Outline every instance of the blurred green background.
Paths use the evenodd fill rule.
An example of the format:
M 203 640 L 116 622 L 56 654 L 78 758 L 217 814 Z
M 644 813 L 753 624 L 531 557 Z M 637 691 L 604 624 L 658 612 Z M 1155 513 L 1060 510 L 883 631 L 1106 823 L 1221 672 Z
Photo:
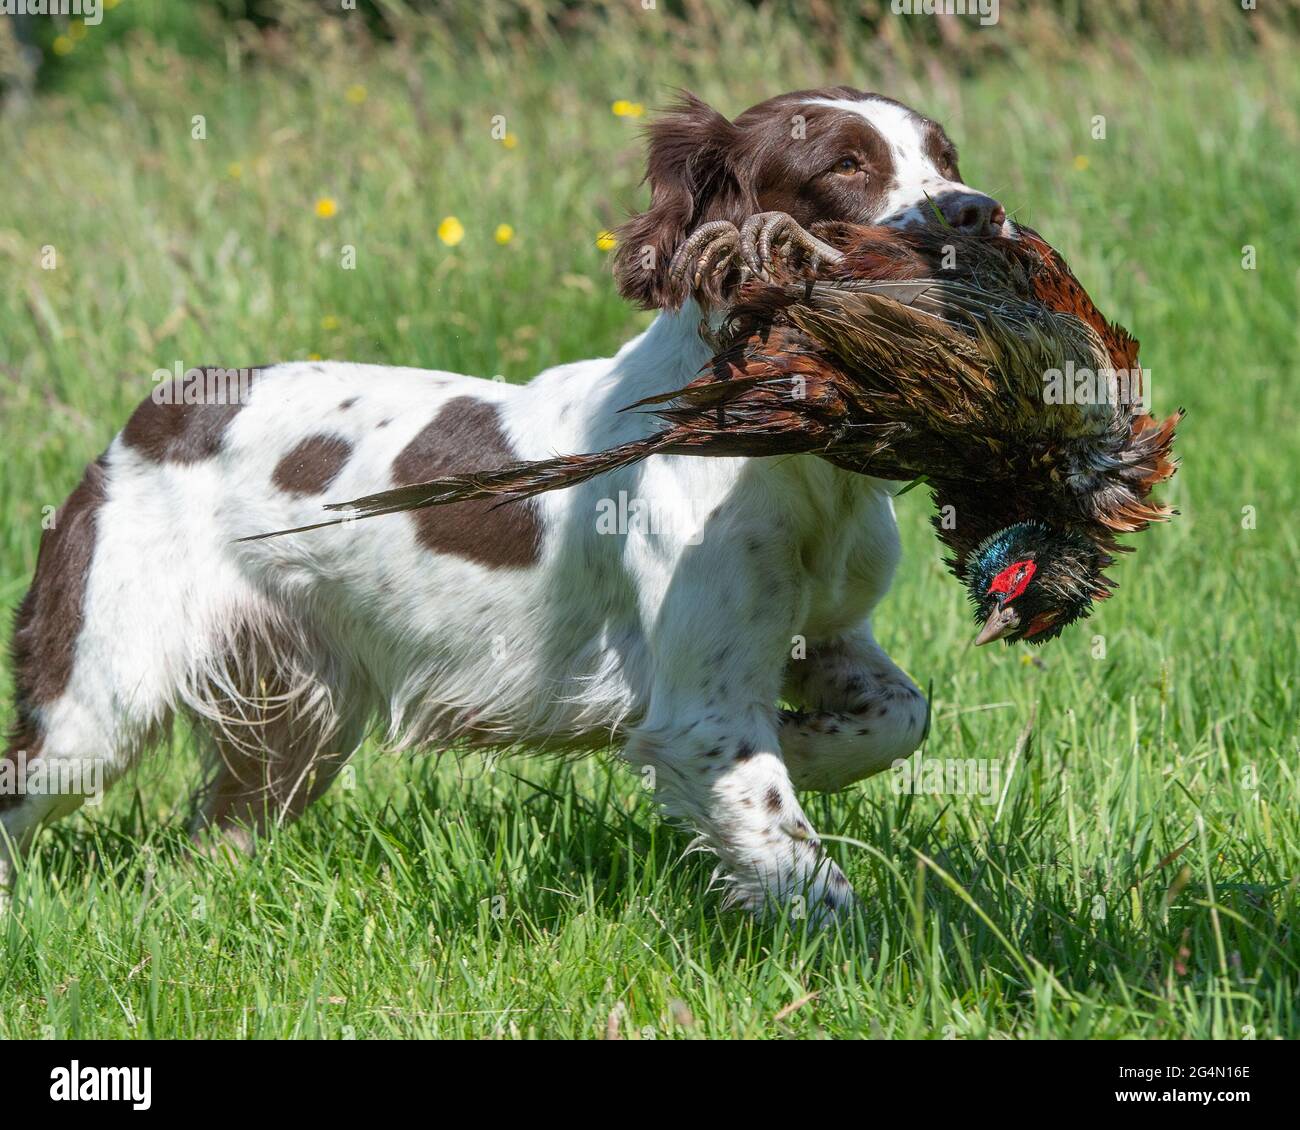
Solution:
M 0 603 L 16 606 L 33 570 L 44 507 L 58 505 L 165 366 L 254 364 L 311 356 L 439 367 L 522 381 L 549 364 L 609 353 L 649 321 L 617 299 L 607 268 L 610 230 L 643 202 L 641 126 L 683 86 L 730 115 L 782 90 L 840 82 L 884 92 L 941 119 L 961 147 L 963 175 L 1059 246 L 1102 309 L 1140 337 L 1158 411 L 1189 410 L 1177 443 L 1184 466 L 1167 493 L 1182 517 L 1148 533 L 1115 572 L 1120 592 L 1086 624 L 1041 650 L 973 650 L 961 591 L 944 572 L 920 490 L 898 501 L 906 558 L 877 624 L 883 644 L 933 696 L 929 757 L 998 758 L 1011 779 L 996 810 L 969 796 L 896 797 L 884 778 L 809 804 L 822 829 L 856 841 L 830 844 L 864 899 L 864 917 L 848 932 L 806 938 L 798 923 L 762 927 L 720 909 L 707 867 L 657 817 L 636 776 L 610 763 L 400 761 L 364 752 L 352 777 L 249 863 L 195 861 L 184 854 L 184 803 L 197 769 L 184 733 L 116 789 L 105 807 L 52 829 L 19 886 L 19 912 L 0 923 L 0 1036 L 440 1035 L 1293 1037 L 1300 1033 L 1300 816 L 1296 712 L 1296 468 L 1300 14 L 1295 3 L 1001 3 L 998 22 L 894 14 L 887 3 L 582 2 L 284 3 L 104 0 L 103 22 L 0 18 L 4 202 L 0 217 L 0 413 L 6 462 L 0 512 Z M 157 563 L 141 562 L 141 584 L 172 583 Z

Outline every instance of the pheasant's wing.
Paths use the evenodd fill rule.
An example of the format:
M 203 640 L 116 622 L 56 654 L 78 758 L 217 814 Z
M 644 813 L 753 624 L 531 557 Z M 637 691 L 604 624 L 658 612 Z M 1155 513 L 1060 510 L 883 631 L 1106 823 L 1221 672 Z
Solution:
M 1041 373 L 1095 363 L 1101 349 L 1094 333 L 1071 315 L 1053 315 L 1039 305 L 948 279 L 842 279 L 829 282 L 752 282 L 743 288 L 721 337 L 722 347 L 702 376 L 683 388 L 638 402 L 674 425 L 700 453 L 765 455 L 814 450 L 842 466 L 881 477 L 910 478 L 936 467 L 973 467 L 996 458 L 999 445 L 1038 446 L 1050 439 L 1091 436 L 1113 424 L 1107 413 L 1085 404 L 1045 412 Z
M 1137 365 L 1139 343 L 1124 327 L 1105 318 L 1059 254 L 1033 229 L 1021 226 L 1019 230 L 1021 243 L 1032 252 L 1037 261 L 1031 264 L 1028 271 L 1031 287 L 1038 300 L 1053 311 L 1071 314 L 1094 330 L 1102 342 L 1111 367 L 1118 369 L 1135 369 Z
M 1096 333 L 1078 319 L 953 280 L 935 278 L 911 283 L 915 295 L 906 303 L 872 285 L 852 282 L 816 287 L 809 301 L 790 307 L 789 319 L 837 361 L 848 386 L 858 391 L 862 409 L 954 436 L 976 434 L 1023 442 L 1094 435 L 1114 425 L 1110 408 L 1086 403 L 1052 403 L 1055 375 L 1096 366 L 1104 356 Z
M 1152 521 L 1165 520 L 1175 511 L 1148 499 L 1153 488 L 1173 476 L 1179 466 L 1171 453 L 1176 426 L 1183 416 L 1182 409 L 1161 421 L 1148 410 L 1150 390 L 1145 387 L 1145 374 L 1138 359 L 1139 343 L 1124 327 L 1104 317 L 1058 253 L 1032 229 L 1021 228 L 1022 241 L 1030 247 L 1038 260 L 1029 274 L 1034 293 L 1042 303 L 1055 311 L 1066 311 L 1090 327 L 1102 343 L 1110 369 L 1116 372 L 1117 386 L 1128 395 L 1119 398 L 1114 440 L 1109 449 L 1099 454 L 1099 473 L 1106 474 L 1106 483 L 1091 494 L 1096 520 L 1116 532 L 1133 532 L 1144 528 Z

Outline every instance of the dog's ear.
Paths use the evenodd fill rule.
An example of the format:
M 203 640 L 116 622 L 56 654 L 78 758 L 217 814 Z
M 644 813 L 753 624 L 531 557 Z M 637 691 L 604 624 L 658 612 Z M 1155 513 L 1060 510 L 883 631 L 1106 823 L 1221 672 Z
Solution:
M 679 307 L 689 295 L 688 286 L 672 287 L 667 274 L 674 252 L 695 227 L 708 220 L 727 219 L 738 225 L 758 207 L 751 187 L 734 166 L 735 143 L 739 133 L 737 127 L 690 92 L 682 91 L 678 102 L 648 126 L 649 154 L 645 179 L 652 189 L 649 209 L 625 222 L 616 233 L 618 244 L 612 268 L 622 297 L 646 309 Z

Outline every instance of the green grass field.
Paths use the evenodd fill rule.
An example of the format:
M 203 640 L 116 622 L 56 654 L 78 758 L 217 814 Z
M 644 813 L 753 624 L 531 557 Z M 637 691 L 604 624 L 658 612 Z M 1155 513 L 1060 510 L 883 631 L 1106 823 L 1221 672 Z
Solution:
M 808 936 L 799 923 L 762 926 L 720 908 L 706 861 L 659 819 L 637 776 L 613 762 L 359 758 L 352 776 L 250 862 L 197 861 L 185 852 L 185 802 L 198 766 L 182 734 L 95 809 L 45 833 L 0 928 L 0 1037 L 764 1036 L 1293 1038 L 1300 1035 L 1300 758 L 1297 746 L 1297 406 L 1300 88 L 1293 41 L 1231 57 L 1100 50 L 1075 60 L 1014 58 L 960 80 L 931 65 L 855 54 L 826 65 L 804 50 L 800 31 L 745 11 L 685 35 L 639 12 L 567 41 L 521 41 L 516 52 L 456 50 L 434 38 L 374 46 L 324 24 L 298 32 L 311 41 L 184 56 L 144 33 L 96 46 L 111 13 L 61 63 L 66 78 L 0 127 L 6 174 L 0 225 L 1 604 L 15 606 L 33 571 L 44 508 L 58 505 L 165 366 L 254 364 L 309 356 L 431 366 L 524 380 L 548 364 L 607 353 L 648 322 L 617 299 L 596 237 L 641 201 L 639 117 L 610 110 L 617 99 L 652 107 L 686 84 L 730 114 L 781 89 L 839 80 L 883 90 L 939 117 L 963 149 L 963 173 L 1058 245 L 1102 308 L 1140 336 L 1159 411 L 1187 408 L 1171 497 L 1182 517 L 1137 539 L 1138 551 L 1113 570 L 1121 588 L 1093 619 L 1040 650 L 972 649 L 973 623 L 930 532 L 924 491 L 899 500 L 906 558 L 877 623 L 882 643 L 934 698 L 928 756 L 998 759 L 1009 779 L 999 805 L 968 796 L 898 796 L 884 777 L 808 805 L 865 904 L 852 929 Z M 175 584 L 158 563 L 140 562 L 140 585 Z M 449 216 L 465 231 L 453 247 L 436 234 Z

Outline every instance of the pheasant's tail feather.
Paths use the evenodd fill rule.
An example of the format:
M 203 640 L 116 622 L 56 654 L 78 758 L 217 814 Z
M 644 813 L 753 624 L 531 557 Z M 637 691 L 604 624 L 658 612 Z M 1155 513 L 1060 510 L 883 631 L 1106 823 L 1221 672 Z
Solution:
M 507 500 L 526 497 L 580 483 L 605 472 L 637 462 L 660 449 L 669 437 L 667 433 L 660 433 L 646 439 L 623 444 L 600 452 L 576 455 L 563 455 L 543 460 L 515 462 L 493 470 L 460 474 L 382 491 L 346 502 L 327 504 L 326 509 L 333 511 L 350 511 L 356 517 L 492 498 Z
M 588 454 L 559 456 L 544 460 L 515 462 L 493 470 L 460 474 L 389 489 L 345 502 L 326 504 L 326 511 L 345 512 L 342 516 L 303 526 L 245 537 L 237 540 L 252 541 L 336 525 L 359 519 L 477 500 L 496 499 L 503 504 L 548 491 L 576 485 L 605 472 L 633 464 L 658 451 L 670 448 L 677 436 L 669 429 L 645 439 L 622 444 L 605 451 Z
M 718 354 L 705 372 L 688 385 L 669 392 L 650 396 L 628 407 L 648 409 L 672 426 L 674 451 L 694 455 L 741 456 L 756 457 L 814 451 L 842 437 L 850 414 L 836 370 L 824 357 L 810 350 L 801 335 L 792 326 L 771 327 L 767 341 L 775 347 L 769 352 L 752 339 L 740 340 Z

